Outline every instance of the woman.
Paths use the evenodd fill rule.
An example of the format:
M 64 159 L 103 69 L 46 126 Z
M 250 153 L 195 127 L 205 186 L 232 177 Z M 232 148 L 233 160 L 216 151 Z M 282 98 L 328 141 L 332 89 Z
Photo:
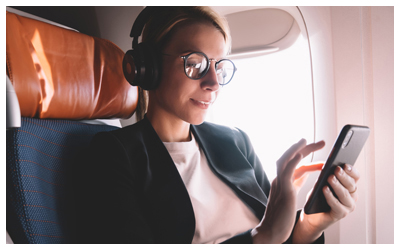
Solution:
M 146 116 L 136 124 L 111 132 L 96 135 L 87 151 L 78 160 L 81 173 L 77 180 L 77 228 L 78 242 L 85 243 L 300 243 L 323 242 L 323 230 L 353 210 L 357 196 L 355 185 L 359 177 L 358 172 L 349 165 L 343 170 L 339 167 L 328 180 L 337 195 L 337 200 L 325 186 L 324 193 L 331 208 L 331 212 L 307 215 L 299 211 L 296 216 L 296 195 L 303 173 L 307 172 L 307 168 L 301 168 L 295 172 L 295 168 L 302 158 L 324 146 L 324 141 L 307 145 L 304 138 L 289 148 L 277 162 L 277 178 L 270 184 L 246 134 L 240 130 L 204 122 L 207 111 L 219 94 L 222 85 L 228 83 L 233 75 L 231 62 L 224 60 L 230 48 L 230 35 L 225 20 L 206 7 L 172 7 L 154 13 L 147 23 L 143 32 L 143 41 L 153 44 L 159 51 L 162 68 L 161 79 L 157 88 L 148 92 L 148 104 Z

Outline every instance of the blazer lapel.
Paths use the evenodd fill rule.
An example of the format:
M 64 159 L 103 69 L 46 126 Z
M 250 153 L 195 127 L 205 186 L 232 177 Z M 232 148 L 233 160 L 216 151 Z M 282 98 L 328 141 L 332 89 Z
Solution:
M 209 162 L 211 169 L 229 186 L 234 190 L 237 194 L 253 211 L 257 217 L 261 220 L 264 214 L 266 205 L 268 200 L 267 196 L 257 182 L 253 168 L 246 159 L 245 155 L 240 150 L 236 140 L 232 131 L 225 129 L 221 129 L 221 126 L 215 126 L 203 123 L 202 125 L 196 126 L 192 126 L 192 130 L 196 138 L 203 150 Z M 247 145 L 241 145 L 244 147 Z
M 144 188 L 144 197 L 151 211 L 145 211 L 150 222 L 157 238 L 157 242 L 166 243 L 191 243 L 193 238 L 195 227 L 195 218 L 192 206 L 188 192 L 173 161 L 164 145 L 154 130 L 150 122 L 146 118 L 141 121 L 142 125 L 142 139 L 145 144 L 146 152 L 144 152 L 146 161 L 146 170 Z

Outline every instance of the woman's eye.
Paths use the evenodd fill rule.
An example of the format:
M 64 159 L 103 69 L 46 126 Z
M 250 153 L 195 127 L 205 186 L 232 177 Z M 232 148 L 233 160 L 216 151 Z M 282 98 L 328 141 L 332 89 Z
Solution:
M 188 67 L 195 68 L 200 68 L 201 67 L 201 63 L 187 62 L 186 66 Z

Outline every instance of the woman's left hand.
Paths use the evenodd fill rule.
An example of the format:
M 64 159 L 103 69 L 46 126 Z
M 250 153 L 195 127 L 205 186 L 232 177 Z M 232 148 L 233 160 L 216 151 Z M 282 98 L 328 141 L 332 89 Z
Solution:
M 357 189 L 357 183 L 360 177 L 360 175 L 358 171 L 350 165 L 345 164 L 344 169 L 337 167 L 332 175 L 328 178 L 328 182 L 337 196 L 338 198 L 335 197 L 328 186 L 323 187 L 323 192 L 328 204 L 332 209 L 328 212 L 307 215 L 302 210 L 300 218 L 295 228 L 293 235 L 293 243 L 310 243 L 316 240 L 322 233 L 325 229 L 339 220 L 342 219 L 355 210 L 356 202 L 358 198 Z

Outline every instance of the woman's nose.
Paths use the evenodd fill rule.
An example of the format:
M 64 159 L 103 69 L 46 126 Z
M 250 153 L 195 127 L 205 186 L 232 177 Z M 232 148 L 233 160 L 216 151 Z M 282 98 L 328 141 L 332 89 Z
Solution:
M 220 87 L 217 74 L 215 67 L 215 63 L 211 62 L 209 70 L 205 76 L 201 79 L 203 80 L 201 84 L 202 84 L 202 88 L 213 91 L 218 91 Z

